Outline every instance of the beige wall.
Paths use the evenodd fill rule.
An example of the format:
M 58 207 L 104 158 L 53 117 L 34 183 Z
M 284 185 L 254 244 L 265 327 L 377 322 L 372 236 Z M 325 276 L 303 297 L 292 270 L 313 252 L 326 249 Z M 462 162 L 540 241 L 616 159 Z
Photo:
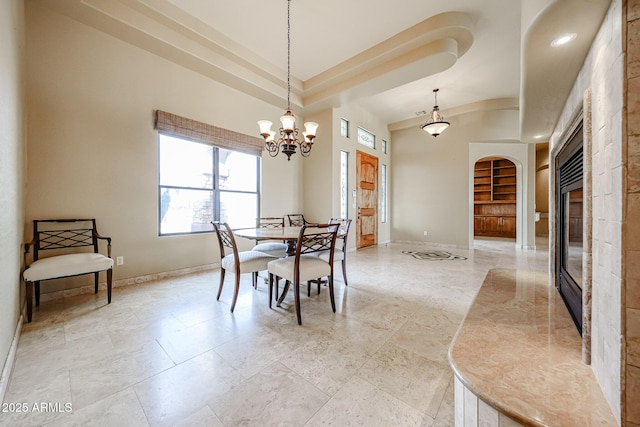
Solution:
M 28 87 L 29 147 L 28 189 L 26 200 L 26 236 L 30 237 L 29 221 L 36 218 L 69 217 L 97 217 L 100 232 L 113 238 L 113 256 L 124 256 L 125 264 L 115 268 L 114 279 L 121 279 L 209 264 L 217 261 L 217 246 L 211 234 L 186 236 L 158 237 L 157 152 L 157 133 L 153 128 L 153 111 L 160 109 L 224 128 L 251 135 L 257 135 L 256 120 L 264 118 L 277 121 L 283 111 L 138 48 L 51 11 L 37 2 L 27 2 Z M 288 163 L 285 156 L 272 158 L 263 154 L 262 212 L 267 215 L 279 215 L 303 210 L 302 185 L 303 164 L 297 155 Z M 43 292 L 59 289 L 62 283 L 43 286 Z
M 392 132 L 391 154 L 393 159 L 393 169 L 391 173 L 391 238 L 395 241 L 430 242 L 465 248 L 469 247 L 472 216 L 470 212 L 473 198 L 470 194 L 470 157 L 470 143 L 493 141 L 501 141 L 506 145 L 511 145 L 519 136 L 519 113 L 513 109 L 475 112 L 448 118 L 452 127 L 435 139 L 416 126 Z M 422 234 L 426 230 L 429 236 Z
M 548 143 L 536 144 L 536 173 L 535 196 L 535 210 L 540 213 L 540 219 L 535 224 L 535 236 L 546 237 L 549 235 L 549 223 L 548 219 L 549 209 L 549 154 Z
M 624 61 L 621 32 L 622 16 L 621 8 L 622 0 L 613 0 L 608 13 L 595 39 L 564 108 L 550 141 L 551 163 L 550 179 L 553 187 L 553 166 L 554 150 L 562 140 L 562 135 L 570 126 L 575 113 L 582 107 L 585 91 L 590 89 L 592 93 L 592 153 L 591 157 L 592 183 L 592 288 L 591 361 L 594 372 L 616 418 L 621 419 L 621 395 L 623 388 L 621 381 L 622 351 L 622 277 L 621 250 L 623 211 L 623 188 L 622 173 L 624 169 L 622 153 L 623 67 Z M 550 270 L 553 274 L 554 249 L 551 245 L 550 258 Z M 553 191 L 550 200 L 550 211 L 554 210 Z M 555 223 L 551 216 L 550 220 L 552 229 Z
M 24 148 L 25 141 L 24 126 L 23 80 L 24 50 L 24 15 L 23 2 L 19 0 L 0 0 L 0 77 L 0 207 L 0 302 L 0 369 L 9 367 L 5 366 L 20 313 L 21 289 L 20 275 L 22 255 L 23 192 Z M 0 400 L 2 400 L 8 378 L 0 373 Z
M 326 221 L 331 218 L 340 216 L 340 158 L 342 150 L 349 153 L 348 187 L 348 217 L 353 220 L 348 241 L 348 248 L 355 248 L 356 235 L 355 231 L 357 212 L 353 205 L 352 190 L 356 189 L 356 152 L 361 151 L 379 158 L 378 188 L 380 197 L 381 180 L 380 169 L 384 163 L 390 171 L 390 148 L 391 144 L 389 132 L 385 123 L 356 104 L 350 104 L 339 108 L 326 110 L 306 118 L 319 123 L 318 137 L 309 157 L 304 159 L 304 213 L 311 221 Z M 371 149 L 357 143 L 357 127 L 362 127 L 376 135 L 376 149 Z M 388 219 L 386 223 L 378 222 L 378 244 L 390 241 L 390 224 Z M 348 120 L 350 124 L 350 135 L 347 139 L 340 134 L 340 118 Z M 382 140 L 387 140 L 387 154 L 382 153 Z
M 348 207 L 349 217 L 356 221 L 357 217 L 357 211 L 353 206 L 352 192 L 356 187 L 356 168 L 357 150 L 378 158 L 378 234 L 377 239 L 378 243 L 390 242 L 390 216 L 389 201 L 387 201 L 387 223 L 380 223 L 381 193 L 382 184 L 381 179 L 381 165 L 387 165 L 388 193 L 391 186 L 390 180 L 391 162 L 391 147 L 393 143 L 386 123 L 356 104 L 350 104 L 333 110 L 333 121 L 334 125 L 333 134 L 333 162 L 335 166 L 333 176 L 333 205 L 334 212 L 338 215 L 340 208 L 339 188 L 340 176 L 340 152 L 345 151 L 349 153 L 348 187 L 349 195 L 349 202 Z M 359 126 L 376 135 L 376 145 L 374 150 L 357 142 L 357 130 Z M 348 138 L 342 137 L 340 133 L 340 118 L 348 120 L 350 124 L 350 134 Z M 355 248 L 355 229 L 352 229 L 350 240 Z M 382 153 L 382 140 L 387 141 L 387 153 Z
M 303 200 L 305 219 L 315 222 L 326 222 L 333 217 L 338 217 L 339 209 L 334 215 L 332 191 L 336 190 L 333 184 L 333 173 L 337 166 L 339 171 L 339 163 L 334 165 L 332 144 L 333 136 L 333 127 L 331 110 L 326 110 L 307 119 L 316 122 L 320 125 L 310 156 L 302 160 L 305 164 L 303 185 L 304 189 Z

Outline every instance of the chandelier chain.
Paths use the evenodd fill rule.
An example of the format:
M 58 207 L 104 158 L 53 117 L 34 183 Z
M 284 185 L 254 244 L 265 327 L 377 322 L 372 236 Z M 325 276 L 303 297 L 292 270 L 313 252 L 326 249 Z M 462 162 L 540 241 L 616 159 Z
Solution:
M 286 156 L 289 161 L 292 155 L 296 153 L 296 147 L 299 147 L 301 156 L 305 157 L 309 156 L 316 135 L 316 131 L 319 125 L 315 122 L 304 122 L 305 129 L 302 133 L 302 138 L 298 138 L 299 130 L 295 125 L 296 118 L 291 109 L 291 103 L 290 99 L 291 89 L 291 18 L 290 14 L 291 0 L 287 0 L 287 108 L 284 115 L 280 119 L 282 125 L 279 130 L 279 137 L 275 132 L 271 130 L 272 122 L 268 120 L 261 120 L 257 122 L 260 129 L 260 133 L 265 140 L 265 148 L 271 157 L 276 157 L 281 150 Z
M 291 89 L 290 80 L 290 52 L 291 48 L 290 31 L 290 6 L 291 0 L 287 0 L 287 59 L 287 108 L 290 109 L 290 93 Z

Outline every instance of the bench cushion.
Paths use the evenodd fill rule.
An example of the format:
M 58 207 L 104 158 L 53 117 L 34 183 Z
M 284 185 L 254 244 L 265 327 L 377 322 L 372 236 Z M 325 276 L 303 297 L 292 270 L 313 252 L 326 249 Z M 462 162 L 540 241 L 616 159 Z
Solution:
M 107 270 L 113 267 L 113 259 L 98 253 L 79 253 L 73 254 L 61 255 L 40 259 L 32 263 L 24 272 L 24 280 L 32 282 L 63 277 L 85 274 Z

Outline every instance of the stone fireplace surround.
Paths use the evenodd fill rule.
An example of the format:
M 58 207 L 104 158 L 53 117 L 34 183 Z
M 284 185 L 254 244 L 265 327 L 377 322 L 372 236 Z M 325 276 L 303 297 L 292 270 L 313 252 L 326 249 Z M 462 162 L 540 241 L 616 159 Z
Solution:
M 640 406 L 634 403 L 640 399 L 640 262 L 640 217 L 634 213 L 640 206 L 640 93 L 640 0 L 613 0 L 563 110 L 550 141 L 550 153 L 557 154 L 566 134 L 575 122 L 579 111 L 583 109 L 584 125 L 585 221 L 585 252 L 583 256 L 583 280 L 586 285 L 583 291 L 583 361 L 590 364 L 600 386 L 619 424 L 625 426 L 640 426 Z M 555 251 L 554 236 L 550 236 L 550 272 L 553 277 Z M 550 213 L 556 203 L 553 194 L 555 183 L 551 182 Z M 555 219 L 550 215 L 550 232 L 555 233 Z M 554 286 L 555 278 L 550 277 L 550 285 Z

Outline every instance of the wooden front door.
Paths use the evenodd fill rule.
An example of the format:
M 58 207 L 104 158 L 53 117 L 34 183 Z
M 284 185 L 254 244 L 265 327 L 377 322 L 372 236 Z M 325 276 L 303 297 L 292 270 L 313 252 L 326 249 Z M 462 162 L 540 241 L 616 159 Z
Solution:
M 356 247 L 360 248 L 377 244 L 377 206 L 378 158 L 357 150 L 356 168 L 357 190 L 357 205 L 356 240 Z

